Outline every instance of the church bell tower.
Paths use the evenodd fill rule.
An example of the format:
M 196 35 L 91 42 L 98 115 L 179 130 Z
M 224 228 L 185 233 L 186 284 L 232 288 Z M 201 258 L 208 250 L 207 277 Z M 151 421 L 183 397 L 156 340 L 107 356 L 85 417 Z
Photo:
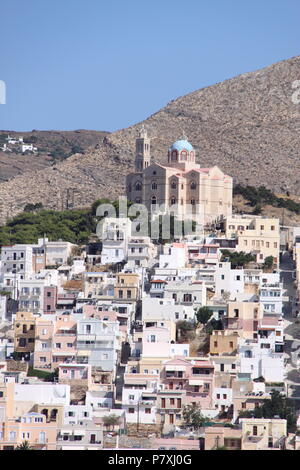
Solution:
M 136 140 L 136 147 L 135 166 L 136 172 L 141 172 L 150 165 L 150 139 L 147 135 L 147 131 L 143 125 L 139 132 L 139 136 Z

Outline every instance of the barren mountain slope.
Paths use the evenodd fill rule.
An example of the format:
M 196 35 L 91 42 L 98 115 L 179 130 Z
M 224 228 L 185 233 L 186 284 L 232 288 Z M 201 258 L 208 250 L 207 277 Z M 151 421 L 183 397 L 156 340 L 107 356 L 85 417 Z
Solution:
M 215 164 L 234 177 L 235 182 L 254 185 L 262 184 L 279 192 L 288 190 L 295 194 L 300 194 L 300 104 L 293 103 L 292 96 L 295 91 L 292 87 L 293 82 L 300 79 L 300 56 L 278 63 L 259 71 L 248 73 L 178 98 L 143 122 L 152 138 L 151 146 L 153 159 L 165 163 L 168 146 L 184 132 L 197 151 L 197 160 L 204 166 Z M 75 206 L 85 206 L 99 197 L 114 197 L 124 192 L 124 181 L 126 173 L 134 168 L 134 149 L 137 132 L 142 122 L 130 127 L 105 136 L 95 149 L 82 155 L 77 154 L 51 168 L 44 169 L 16 177 L 7 182 L 0 184 L 0 197 L 3 203 L 3 207 L 13 213 L 22 210 L 25 204 L 41 202 L 47 207 L 60 209 L 65 198 L 67 188 L 76 188 Z

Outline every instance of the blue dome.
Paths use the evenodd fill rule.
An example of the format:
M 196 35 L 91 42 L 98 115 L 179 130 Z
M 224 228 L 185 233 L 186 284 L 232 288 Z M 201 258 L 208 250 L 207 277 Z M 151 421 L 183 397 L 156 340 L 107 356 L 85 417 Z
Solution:
M 175 142 L 174 142 L 170 148 L 171 151 L 174 150 L 180 151 L 179 152 L 183 150 L 187 150 L 189 152 L 193 150 L 194 150 L 192 145 L 186 140 L 179 140 Z

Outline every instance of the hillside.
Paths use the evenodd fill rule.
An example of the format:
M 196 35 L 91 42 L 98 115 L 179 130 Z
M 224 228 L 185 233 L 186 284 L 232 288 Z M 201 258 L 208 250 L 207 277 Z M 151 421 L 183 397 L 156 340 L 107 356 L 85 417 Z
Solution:
M 8 180 L 18 175 L 31 171 L 43 169 L 67 158 L 71 155 L 77 152 L 84 153 L 87 149 L 92 148 L 109 133 L 105 132 L 85 130 L 67 131 L 40 131 L 34 130 L 30 132 L 20 132 L 0 130 L 0 146 L 7 141 L 4 139 L 8 136 L 15 138 L 23 137 L 25 143 L 32 143 L 39 151 L 35 154 L 22 154 L 19 152 L 6 152 L 0 151 L 0 182 Z
M 143 123 L 152 139 L 152 158 L 159 162 L 166 162 L 167 147 L 184 132 L 196 150 L 198 160 L 204 167 L 215 164 L 234 177 L 234 182 L 249 185 L 264 185 L 279 193 L 284 193 L 288 190 L 291 194 L 300 195 L 300 105 L 294 104 L 292 100 L 293 89 L 291 84 L 300 77 L 300 56 L 277 63 L 259 71 L 247 73 L 176 99 L 141 123 L 105 136 L 94 149 L 83 154 L 76 154 L 48 168 L 27 173 L 0 184 L 0 197 L 3 203 L 3 216 L 7 210 L 13 214 L 23 209 L 26 203 L 43 203 L 44 207 L 60 209 L 65 206 L 67 188 L 76 188 L 75 206 L 84 207 L 99 197 L 115 198 L 119 194 L 124 193 L 124 181 L 126 173 L 134 168 L 134 147 L 138 129 Z

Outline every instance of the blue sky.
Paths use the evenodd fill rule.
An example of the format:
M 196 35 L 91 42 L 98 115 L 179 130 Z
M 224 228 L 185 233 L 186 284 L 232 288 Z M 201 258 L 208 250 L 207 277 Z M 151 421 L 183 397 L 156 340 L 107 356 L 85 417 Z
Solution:
M 278 61 L 299 55 L 300 33 L 299 21 L 300 13 L 300 0 L 165 0 L 0 0 L 0 80 L 5 80 L 7 91 L 5 105 L 0 105 L 0 129 L 24 131 L 35 129 L 56 129 L 69 130 L 81 128 L 112 131 L 132 125 L 144 119 L 164 106 L 171 100 L 195 90 L 243 73 L 261 68 Z

